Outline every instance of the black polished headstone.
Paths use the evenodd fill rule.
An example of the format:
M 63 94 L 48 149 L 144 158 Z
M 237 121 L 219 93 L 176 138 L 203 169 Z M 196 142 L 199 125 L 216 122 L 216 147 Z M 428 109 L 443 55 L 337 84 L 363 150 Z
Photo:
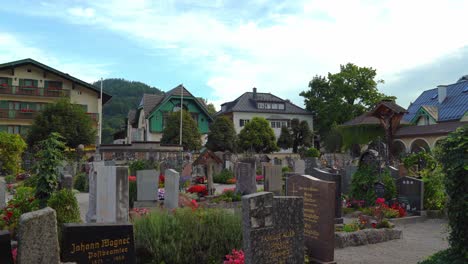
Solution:
M 374 184 L 374 190 L 377 198 L 383 198 L 385 194 L 385 185 L 383 183 L 379 182 L 378 182 Z
M 0 231 L 0 263 L 5 264 L 13 264 L 12 255 L 11 250 L 12 252 L 11 245 L 11 240 L 10 233 L 7 231 Z
M 405 203 L 409 205 L 410 207 L 408 211 L 418 212 L 423 210 L 424 192 L 424 183 L 422 180 L 410 177 L 402 177 L 396 180 L 396 184 L 398 196 L 398 200 Z
M 61 260 L 64 262 L 75 262 L 79 264 L 86 263 L 124 263 L 132 264 L 136 263 L 133 230 L 133 225 L 129 224 L 64 224 L 62 229 Z

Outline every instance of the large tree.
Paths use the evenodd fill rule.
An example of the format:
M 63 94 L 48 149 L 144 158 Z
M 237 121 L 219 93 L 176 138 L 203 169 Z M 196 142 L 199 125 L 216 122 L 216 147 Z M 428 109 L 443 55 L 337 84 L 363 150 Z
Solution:
M 28 134 L 27 141 L 30 146 L 34 146 L 38 142 L 46 139 L 50 136 L 52 132 L 58 132 L 62 137 L 67 147 L 75 148 L 79 145 L 82 144 L 86 145 L 95 143 L 96 139 L 96 130 L 93 126 L 91 117 L 88 116 L 83 108 L 79 105 L 72 104 L 69 99 L 61 99 L 55 103 L 47 105 L 43 111 L 36 117 L 32 126 Z
M 206 144 L 207 148 L 213 151 L 229 151 L 233 152 L 236 150 L 237 138 L 236 133 L 233 122 L 228 118 L 224 116 L 218 116 L 210 126 L 210 131 L 208 135 L 208 140 Z
M 253 151 L 257 153 L 268 153 L 279 150 L 276 144 L 276 138 L 273 130 L 270 126 L 269 122 L 264 118 L 259 117 L 255 117 L 246 124 L 239 134 L 239 145 L 242 150 L 247 151 Z
M 282 126 L 280 135 L 277 142 L 278 147 L 279 147 L 282 149 L 288 149 L 292 147 L 293 143 L 293 141 L 292 136 L 290 131 L 286 126 Z
M 292 119 L 291 122 L 291 127 L 292 141 L 293 153 L 297 153 L 300 146 L 304 146 L 308 147 L 312 146 L 313 136 L 313 134 L 309 127 L 308 123 L 304 120 L 300 121 L 297 119 Z
M 324 140 L 331 128 L 333 123 L 341 124 L 362 114 L 374 106 L 383 99 L 394 99 L 396 98 L 386 96 L 378 91 L 377 84 L 384 82 L 381 80 L 376 80 L 376 70 L 369 67 L 360 67 L 351 63 L 340 66 L 340 72 L 333 74 L 329 72 L 327 77 L 321 76 L 315 76 L 309 83 L 310 90 L 304 91 L 300 95 L 304 97 L 307 109 L 316 113 L 314 121 L 314 128 Z
M 183 110 L 182 127 L 182 145 L 185 150 L 199 150 L 201 147 L 201 135 L 199 131 L 198 127 L 195 121 L 187 111 Z M 165 124 L 163 131 L 163 135 L 161 139 L 161 143 L 172 144 L 180 144 L 180 111 L 169 114 L 168 118 L 164 120 Z

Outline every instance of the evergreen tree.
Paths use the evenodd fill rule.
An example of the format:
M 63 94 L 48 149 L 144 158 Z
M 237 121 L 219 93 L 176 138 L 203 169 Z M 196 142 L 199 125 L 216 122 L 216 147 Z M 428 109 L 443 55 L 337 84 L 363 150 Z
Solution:
M 228 151 L 235 152 L 237 142 L 237 138 L 233 122 L 228 118 L 224 116 L 218 116 L 210 126 L 210 131 L 208 135 L 208 140 L 206 144 L 207 148 L 213 151 Z
M 195 121 L 187 111 L 183 110 L 182 133 L 182 145 L 185 150 L 199 150 L 201 147 L 201 135 L 199 131 L 198 127 Z M 161 143 L 172 144 L 179 144 L 180 138 L 180 111 L 176 112 L 170 113 L 168 117 L 165 121 L 165 126 L 163 130 L 163 135 L 161 139 Z
M 247 151 L 254 151 L 257 153 L 268 153 L 279 150 L 276 144 L 276 140 L 274 132 L 269 123 L 265 118 L 258 117 L 254 117 L 251 121 L 246 124 L 239 134 L 239 145 L 242 150 Z
M 293 145 L 293 141 L 292 136 L 290 131 L 286 126 L 282 126 L 280 136 L 278 139 L 277 143 L 278 147 L 282 148 L 283 149 L 288 149 L 292 147 Z

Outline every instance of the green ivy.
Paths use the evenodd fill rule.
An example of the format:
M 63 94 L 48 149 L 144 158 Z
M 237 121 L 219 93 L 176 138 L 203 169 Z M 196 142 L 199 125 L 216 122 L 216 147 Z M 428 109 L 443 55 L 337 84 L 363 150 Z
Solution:
M 61 164 L 64 159 L 63 153 L 65 146 L 63 138 L 60 134 L 53 132 L 48 138 L 38 143 L 38 148 L 39 150 L 36 155 L 37 162 L 35 167 L 38 177 L 38 181 L 35 196 L 39 201 L 41 208 L 45 207 L 47 205 L 47 201 L 52 194 L 58 188 L 58 174 L 57 167 Z
M 451 248 L 455 254 L 459 255 L 463 258 L 468 259 L 468 226 L 468 125 L 459 128 L 455 131 L 449 134 L 447 138 L 442 141 L 437 152 L 437 157 L 442 166 L 442 168 L 446 175 L 445 180 L 446 191 L 449 198 L 447 206 L 450 231 L 449 241 Z
M 376 181 L 377 175 L 374 174 L 374 170 L 369 166 L 361 166 L 353 175 L 351 182 L 350 197 L 357 200 L 364 200 L 366 203 L 366 205 L 373 205 L 376 199 L 376 195 L 374 189 L 374 184 Z
M 422 179 L 424 183 L 424 208 L 430 210 L 440 210 L 444 208 L 447 198 L 445 190 L 444 181 L 445 176 L 442 170 L 441 166 L 437 166 L 435 170 L 425 169 L 420 172 Z
M 427 153 L 422 151 L 417 153 L 413 153 L 403 158 L 403 163 L 405 167 L 409 172 L 410 175 L 415 176 L 421 176 L 421 173 L 422 169 L 426 169 L 433 170 L 436 168 L 437 164 L 435 158 L 429 153 Z M 418 169 L 418 165 L 421 160 L 425 165 L 424 168 L 423 167 L 420 172 Z
M 74 194 L 71 190 L 67 189 L 63 189 L 55 193 L 54 192 L 48 201 L 48 206 L 52 208 L 56 211 L 57 217 L 57 223 L 59 227 L 65 223 L 76 223 L 81 222 L 80 216 L 80 212 L 77 200 Z

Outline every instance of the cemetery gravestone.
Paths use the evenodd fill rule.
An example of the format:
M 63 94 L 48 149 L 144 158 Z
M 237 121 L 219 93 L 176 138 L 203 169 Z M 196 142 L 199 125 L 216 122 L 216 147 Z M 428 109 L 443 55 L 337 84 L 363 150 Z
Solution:
M 57 264 L 60 262 L 56 215 L 55 211 L 51 208 L 48 207 L 43 209 L 23 214 L 20 218 L 18 233 L 18 242 L 17 264 L 28 264 L 32 263 L 43 264 Z
M 350 190 L 350 186 L 352 178 L 352 175 L 356 172 L 358 167 L 353 165 L 349 165 L 345 167 L 344 172 L 340 175 L 342 175 L 342 193 L 347 194 Z
M 339 174 L 331 173 L 321 170 L 317 168 L 314 168 L 311 172 L 313 173 L 310 175 L 321 180 L 326 181 L 334 182 L 335 184 L 335 198 L 334 196 L 335 204 L 335 224 L 339 224 L 343 223 L 342 214 L 342 210 L 341 189 L 341 175 Z
M 96 222 L 101 223 L 107 223 L 128 222 L 129 201 L 128 199 L 129 195 L 128 184 L 128 167 L 104 166 L 97 166 L 96 188 Z
M 71 190 L 73 187 L 73 179 L 72 175 L 68 174 L 64 174 L 62 179 L 61 186 L 63 189 L 67 189 Z
M 264 190 L 268 192 L 272 192 L 276 195 L 280 195 L 282 190 L 283 185 L 282 178 L 282 166 L 278 165 L 270 165 L 268 166 L 264 166 L 263 168 L 265 173 L 264 174 Z
M 0 209 L 4 208 L 6 205 L 6 184 L 4 180 L 2 179 L 0 179 Z
M 299 197 L 273 197 L 273 193 L 269 192 L 261 192 L 248 195 L 242 197 L 243 245 L 246 264 L 273 264 L 277 263 L 300 264 L 304 263 L 304 230 L 303 205 L 303 199 Z
M 295 160 L 294 163 L 294 172 L 300 175 L 304 175 L 305 173 L 305 161 L 301 159 L 299 160 Z
M 385 194 L 385 186 L 384 184 L 380 182 L 376 182 L 374 185 L 374 187 L 375 193 L 377 198 L 383 198 Z
M 313 158 L 309 157 L 304 159 L 305 165 L 305 172 L 304 174 L 308 175 L 312 175 L 312 172 L 314 168 L 318 168 L 319 167 L 318 163 L 318 159 L 317 158 Z
M 241 194 L 244 195 L 254 193 L 257 191 L 256 186 L 256 177 L 254 168 L 251 164 L 247 163 L 239 162 L 236 167 L 236 192 Z
M 334 238 L 335 227 L 334 223 L 335 213 L 335 183 L 318 179 L 307 175 L 293 175 L 288 178 L 287 195 L 300 196 L 304 198 L 304 244 L 311 263 L 336 263 L 334 260 Z
M 97 167 L 102 166 L 104 166 L 104 162 L 100 161 L 98 162 L 92 162 L 90 168 L 88 177 L 89 181 L 88 180 L 89 186 L 89 200 L 88 211 L 86 215 L 86 222 L 96 222 L 96 203 L 97 181 Z M 100 158 L 100 155 L 96 156 Z
M 137 201 L 156 201 L 158 197 L 159 172 L 155 170 L 138 170 L 137 173 Z
M 180 177 L 178 172 L 172 169 L 170 169 L 165 171 L 165 197 L 164 206 L 169 209 L 173 209 L 178 207 L 179 199 L 179 183 Z
M 61 256 L 63 261 L 80 263 L 126 263 L 131 264 L 135 263 L 135 251 L 134 244 L 133 225 L 129 224 L 117 225 L 119 224 L 64 224 L 62 230 Z
M 424 192 L 424 182 L 418 179 L 405 176 L 407 177 L 402 177 L 396 180 L 397 191 L 399 200 L 409 204 L 410 208 L 411 209 L 407 211 L 419 212 L 423 210 Z
M 0 231 L 0 263 L 5 264 L 13 264 L 12 254 L 11 250 L 11 240 L 10 233 L 7 231 Z

